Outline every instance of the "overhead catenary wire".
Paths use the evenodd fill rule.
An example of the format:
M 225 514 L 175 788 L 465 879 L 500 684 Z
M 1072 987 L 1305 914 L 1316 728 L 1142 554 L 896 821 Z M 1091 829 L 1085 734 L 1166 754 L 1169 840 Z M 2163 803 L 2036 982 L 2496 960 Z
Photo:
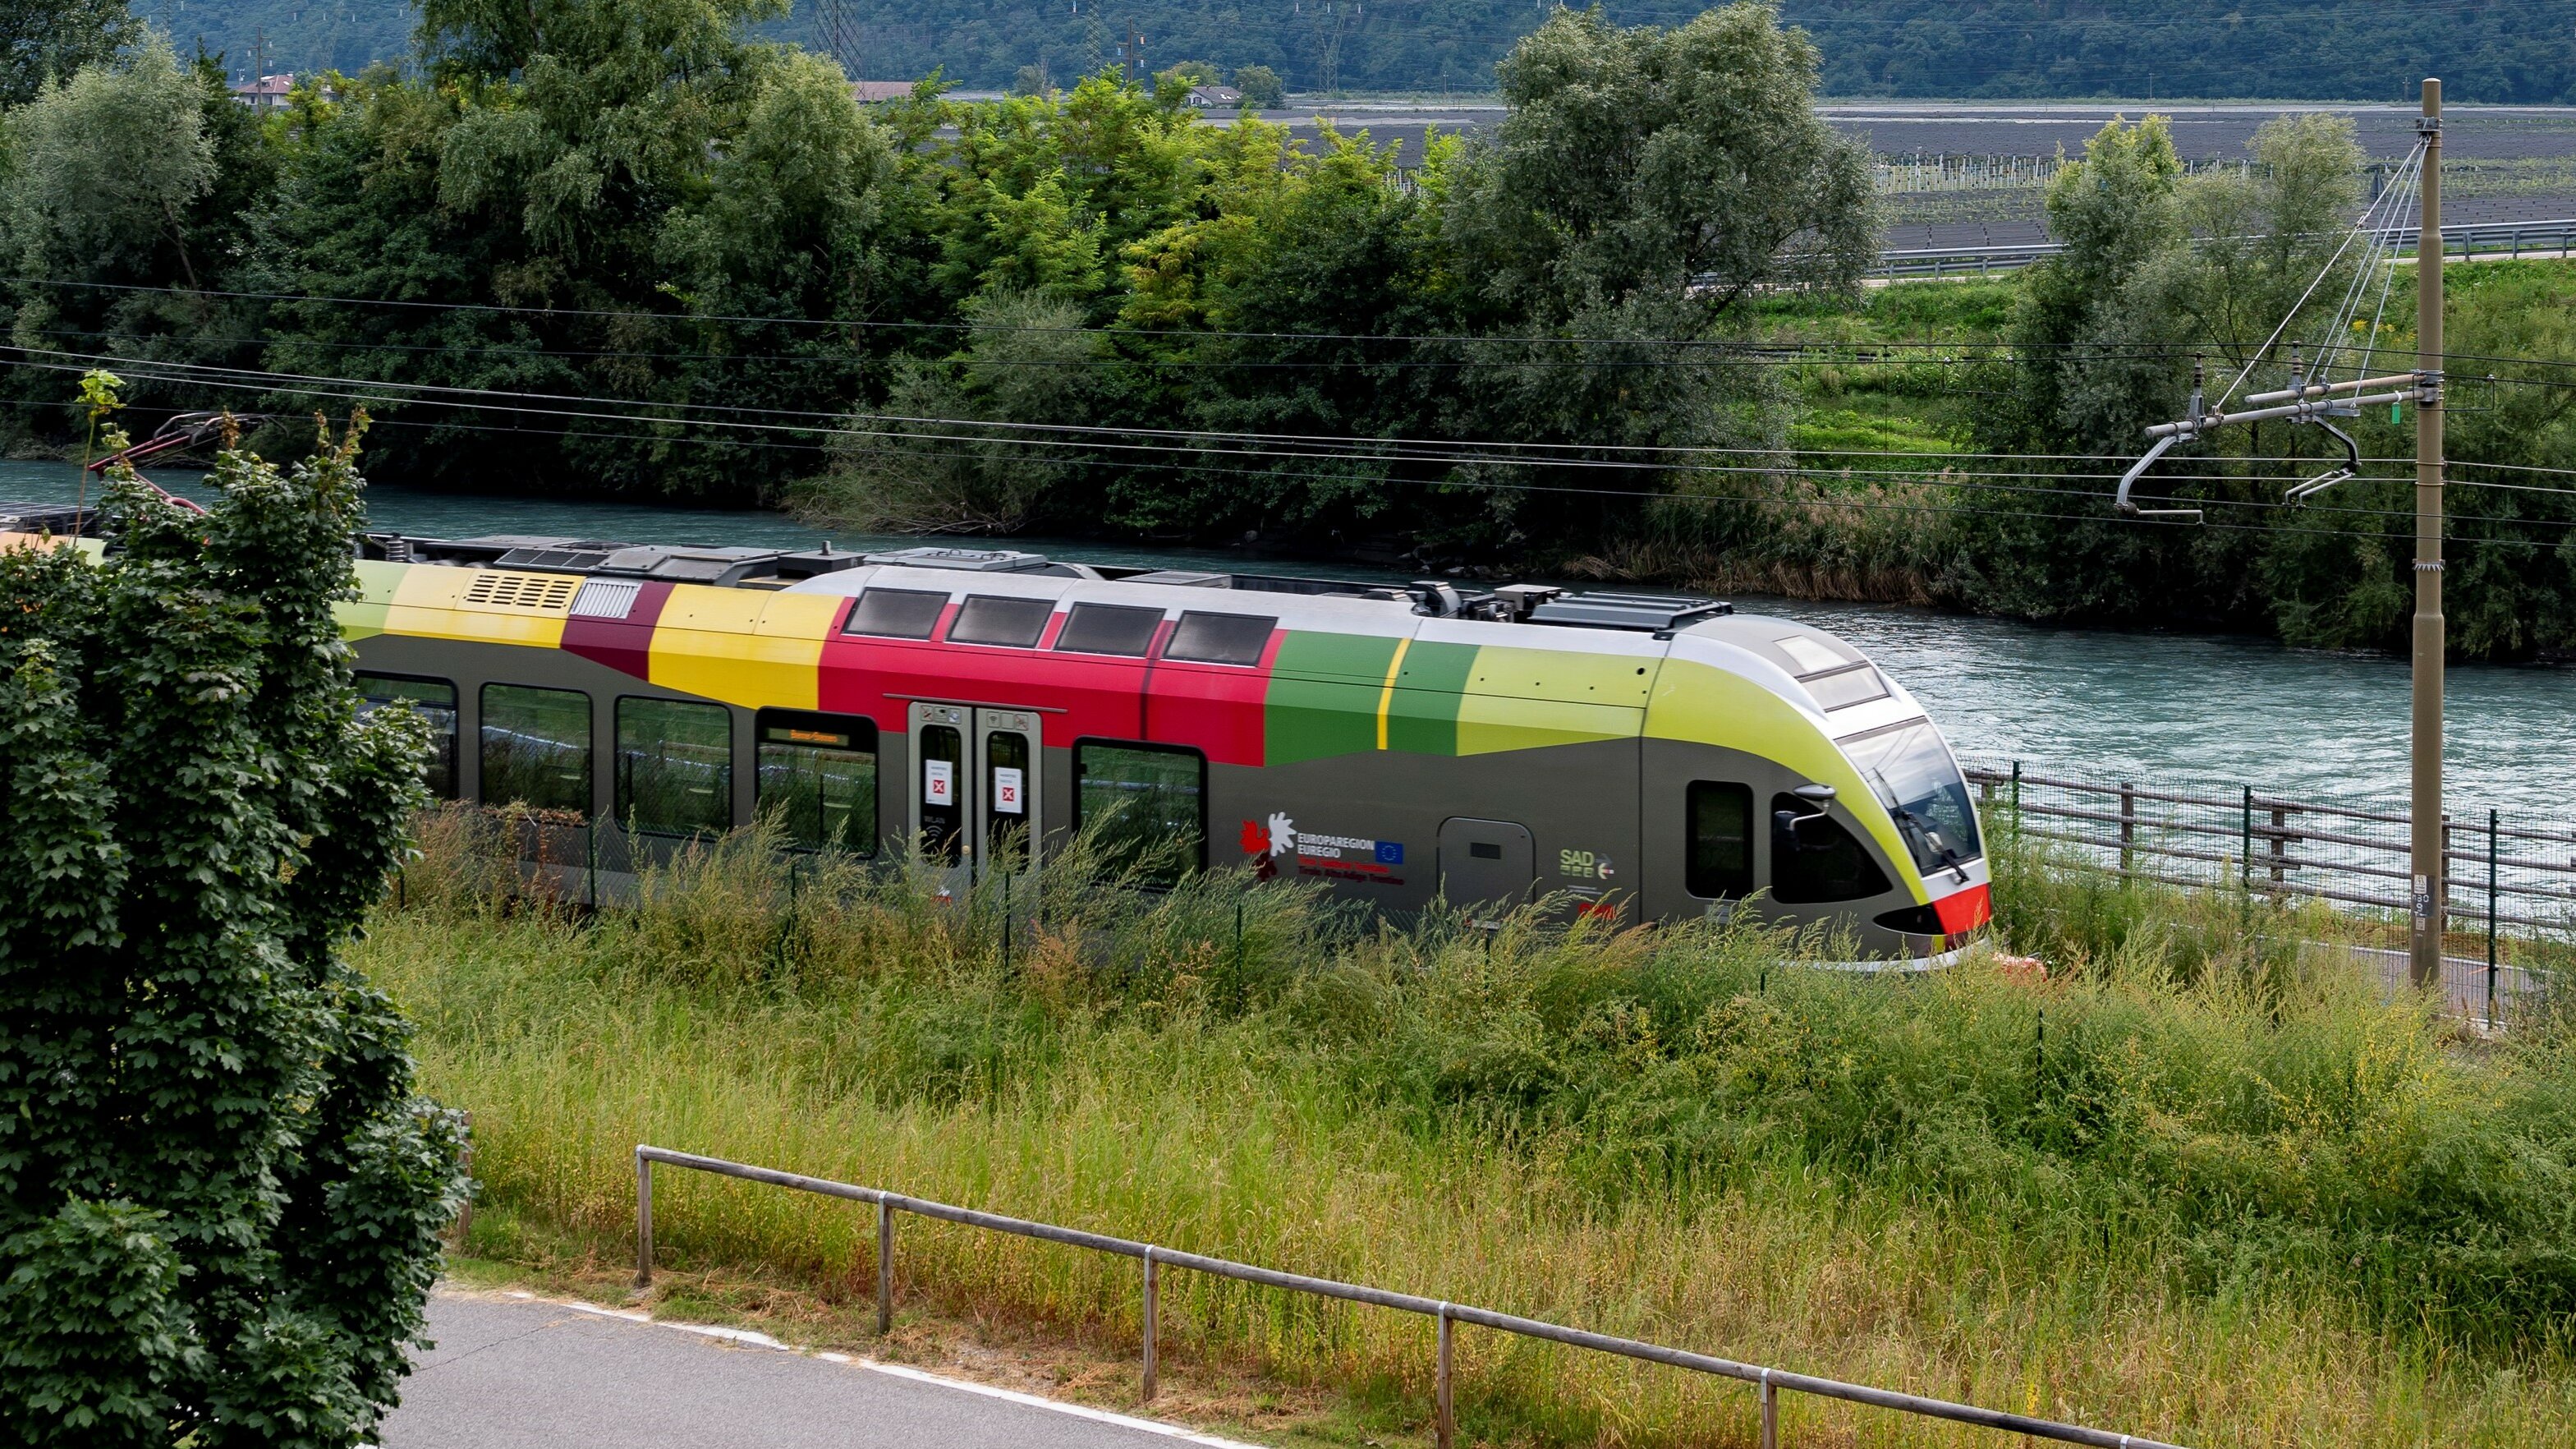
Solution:
M 1565 484 L 1521 483 L 1491 479 L 1462 480 L 1389 478 L 1382 475 L 1309 475 L 1290 475 L 1299 481 L 1360 483 L 1377 486 L 1392 484 L 1451 490 L 1573 495 L 1706 505 L 1750 504 L 2036 521 L 2100 521 L 2100 515 L 1983 509 L 1947 504 L 1915 504 L 1814 494 L 1794 496 L 1697 493 L 1586 487 Z M 2371 530 L 2225 523 L 2205 526 L 2231 531 L 2375 539 L 2385 541 L 2402 540 L 2406 535 Z M 2090 498 L 2103 496 L 2092 490 L 2015 487 L 1977 481 L 1974 474 L 1966 479 L 1922 478 L 1925 484 L 1987 492 L 2038 493 Z M 1169 459 L 1137 465 L 1165 471 L 1278 477 L 1275 471 Z M 914 448 L 850 448 L 836 443 L 832 449 L 870 456 L 921 457 L 924 452 Z M 2282 506 L 2265 500 L 2208 500 L 2221 505 L 2277 509 Z M 1772 469 L 1759 471 L 1797 473 L 1828 480 L 1839 476 L 1839 470 Z M 2403 516 L 2400 510 L 2358 510 L 2341 507 L 2314 511 Z M 942 458 L 972 457 L 977 455 L 952 449 L 928 451 L 928 456 Z M 908 439 L 916 435 L 879 433 L 850 434 L 877 439 Z M 627 422 L 652 421 L 622 415 L 596 414 L 587 416 Z M 641 441 L 693 441 L 644 434 Z M 2523 543 L 2519 540 L 2461 540 L 2465 542 Z M 1346 461 L 1346 455 L 1324 457 L 1321 461 Z M 756 430 L 760 424 L 731 424 Z M 530 410 L 562 415 L 556 410 Z M 988 440 L 964 439 L 975 444 Z M 2574 519 L 2561 526 L 2576 526 Z
M 1249 457 L 1298 461 L 1362 461 L 1388 463 L 1477 464 L 1630 471 L 1645 467 L 1678 472 L 1757 475 L 1795 473 L 1828 478 L 1875 475 L 1906 482 L 1968 484 L 1998 491 L 2034 491 L 2099 496 L 2083 489 L 2011 489 L 1984 480 L 2111 478 L 2112 473 L 2031 472 L 1945 467 L 1932 477 L 1919 477 L 1914 470 L 1860 470 L 1834 466 L 1804 468 L 1781 461 L 1779 452 L 1759 449 L 1713 449 L 1708 451 L 1766 459 L 1751 464 L 1713 464 L 1688 461 L 1694 448 L 1656 445 L 1652 463 L 1554 455 L 1531 459 L 1496 451 L 1516 444 L 1463 444 L 1474 452 L 1440 451 L 1437 445 L 1392 451 L 1376 446 L 1383 440 L 1302 435 L 1233 434 L 1186 430 L 1131 430 L 1095 425 L 1011 424 L 1012 442 L 1031 447 Z M 1002 440 L 970 433 L 919 432 L 918 427 L 978 428 L 996 426 L 977 419 L 806 414 L 830 420 L 819 424 L 789 424 L 723 419 L 658 418 L 633 414 L 437 398 L 438 405 L 596 420 L 815 433 L 826 436 L 989 445 Z M 402 400 L 307 387 L 305 394 L 359 402 L 398 402 Z M 1246 445 L 1281 440 L 1352 445 L 1331 451 Z M 2178 475 L 2176 481 L 2259 482 L 2267 480 L 2230 474 Z M 2220 506 L 2281 508 L 2269 500 L 2213 499 Z M 197 379 L 199 384 L 274 392 L 251 382 Z M 626 400 L 572 399 L 505 393 L 514 399 L 603 402 Z M 893 422 L 903 427 L 872 429 L 849 426 L 854 421 Z M 148 379 L 149 361 L 130 360 L 122 365 Z M 1183 440 L 1179 443 L 1134 441 L 1138 434 Z M 1073 440 L 1041 436 L 1049 431 L 1082 434 Z M 1609 490 L 1633 496 L 1638 490 Z

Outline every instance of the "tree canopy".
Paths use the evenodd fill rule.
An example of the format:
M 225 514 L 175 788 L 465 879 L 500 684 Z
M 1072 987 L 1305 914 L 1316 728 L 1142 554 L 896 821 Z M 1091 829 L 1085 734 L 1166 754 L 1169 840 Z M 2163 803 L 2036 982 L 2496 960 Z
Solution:
M 69 547 L 0 550 L 0 1079 L 0 1418 L 28 1445 L 355 1446 L 391 1404 L 438 1260 L 437 1234 L 462 1202 L 456 1122 L 413 1093 L 403 1020 L 339 955 L 399 860 L 408 814 L 421 804 L 422 725 L 406 713 L 359 714 L 333 604 L 351 592 L 347 537 L 361 522 L 354 429 L 289 472 L 229 449 L 214 474 L 222 497 L 205 517 L 184 512 L 129 471 L 109 491 L 119 550 L 100 561 Z

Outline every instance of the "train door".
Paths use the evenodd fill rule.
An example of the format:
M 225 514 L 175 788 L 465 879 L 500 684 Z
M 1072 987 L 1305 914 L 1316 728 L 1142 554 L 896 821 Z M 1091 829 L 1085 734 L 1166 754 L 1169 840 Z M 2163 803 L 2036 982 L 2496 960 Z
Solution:
M 1448 903 L 1467 910 L 1480 925 L 1491 925 L 1503 914 L 1525 902 L 1535 881 L 1535 850 L 1530 830 L 1514 823 L 1455 816 L 1441 824 L 1437 846 L 1441 890 Z
M 1034 713 L 980 708 L 974 711 L 978 791 L 976 856 L 980 870 L 1018 874 L 1036 866 L 1042 840 L 1039 773 L 1042 755 L 1039 717 Z
M 1040 731 L 1036 713 L 915 702 L 910 708 L 909 729 L 914 775 L 909 825 L 925 859 L 940 868 L 943 888 L 953 896 L 990 870 L 1016 874 L 1034 866 L 1043 837 Z

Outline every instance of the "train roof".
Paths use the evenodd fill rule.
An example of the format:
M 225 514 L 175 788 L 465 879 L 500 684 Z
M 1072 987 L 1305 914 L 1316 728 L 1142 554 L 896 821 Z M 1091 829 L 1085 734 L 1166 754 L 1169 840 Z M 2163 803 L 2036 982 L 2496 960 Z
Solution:
M 799 594 L 851 597 L 873 587 L 987 594 L 1267 615 L 1282 627 L 1401 636 L 1434 627 L 1456 642 L 1500 643 L 1527 626 L 1530 645 L 1583 652 L 1658 653 L 1675 638 L 1699 641 L 1703 658 L 1807 707 L 1835 737 L 1921 715 L 1918 704 L 1853 645 L 1826 631 L 1795 620 L 1737 614 L 1726 601 L 1693 595 L 1512 584 L 1484 587 L 1443 578 L 1387 583 L 1233 571 L 1131 568 L 1070 562 L 1020 550 L 930 546 L 861 552 L 635 544 L 554 536 L 494 535 L 459 541 L 372 534 L 362 540 L 361 555 L 388 561 Z
M 1488 588 L 1441 578 L 1393 584 L 1250 572 L 1132 568 L 1066 562 L 1023 550 L 929 547 L 861 552 L 680 545 L 640 545 L 584 538 L 509 534 L 454 540 L 371 533 L 360 542 L 361 556 L 390 561 L 811 593 L 854 594 L 872 583 L 893 584 L 896 570 L 915 586 L 1000 585 L 1004 591 L 1065 595 L 1070 581 L 1264 595 L 1266 607 L 1294 597 L 1374 606 L 1393 618 L 1408 615 L 1666 634 L 1733 613 L 1725 601 L 1688 595 L 1509 584 Z

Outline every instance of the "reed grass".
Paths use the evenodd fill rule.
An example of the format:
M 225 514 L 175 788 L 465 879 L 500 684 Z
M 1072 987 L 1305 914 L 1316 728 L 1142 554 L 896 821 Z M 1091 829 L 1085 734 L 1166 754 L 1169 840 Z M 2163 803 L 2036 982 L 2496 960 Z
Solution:
M 2576 1297 L 2576 1057 L 2545 1022 L 2501 1045 L 2466 1045 L 2418 1002 L 2385 1002 L 2281 943 L 2297 934 L 2231 900 L 2125 889 L 2054 868 L 1999 832 L 2004 937 L 2050 957 L 2045 982 L 1981 956 L 1945 973 L 1895 979 L 1819 970 L 1837 943 L 1752 920 L 1623 931 L 1526 912 L 1490 935 L 1437 912 L 1401 931 L 1331 910 L 1302 888 L 1217 873 L 1148 895 L 1079 849 L 1034 878 L 936 906 L 920 874 L 782 856 L 755 830 L 691 851 L 647 879 L 636 905 L 589 919 L 518 901 L 456 820 L 433 823 L 398 908 L 382 912 L 359 954 L 415 1017 L 425 1080 L 476 1120 L 477 1251 L 508 1256 L 544 1232 L 628 1251 L 634 1142 L 659 1143 L 1820 1373 L 2205 1445 L 2563 1444 L 2576 1417 L 2567 1328 Z M 1471 1437 L 1509 1443 L 1749 1444 L 1752 1402 L 1739 1386 L 1462 1329 L 1460 1415 Z M 1427 1393 L 1431 1330 L 1423 1321 L 1174 1273 L 1165 1276 L 1166 1346 L 1383 1401 Z M 906 1299 L 1133 1340 L 1138 1289 L 1131 1263 L 906 1219 L 897 1259 Z M 657 1239 L 666 1262 L 782 1273 L 855 1299 L 872 1279 L 872 1221 L 859 1209 L 675 1171 L 658 1180 Z M 1789 1398 L 1787 1443 L 1999 1444 L 1992 1434 Z

